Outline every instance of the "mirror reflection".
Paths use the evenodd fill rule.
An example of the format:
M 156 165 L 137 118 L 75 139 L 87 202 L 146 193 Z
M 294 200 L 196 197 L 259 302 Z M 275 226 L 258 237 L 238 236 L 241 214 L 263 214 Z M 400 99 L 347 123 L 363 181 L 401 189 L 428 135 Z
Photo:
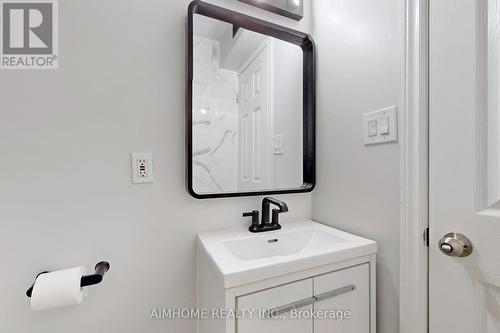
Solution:
M 296 188 L 303 184 L 303 53 L 300 47 L 281 40 L 237 27 L 231 24 L 196 14 L 194 15 L 193 32 L 192 161 L 193 190 L 198 194 L 214 194 L 230 192 L 249 192 Z

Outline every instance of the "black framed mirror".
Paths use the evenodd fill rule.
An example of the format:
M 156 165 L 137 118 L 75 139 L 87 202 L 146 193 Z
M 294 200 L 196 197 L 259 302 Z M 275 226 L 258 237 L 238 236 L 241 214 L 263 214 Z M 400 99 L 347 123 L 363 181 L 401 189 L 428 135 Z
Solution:
M 315 47 L 312 38 L 307 34 L 200 1 L 193 1 L 188 8 L 187 49 L 186 116 L 187 188 L 194 198 L 209 198 L 307 192 L 312 191 L 315 185 Z

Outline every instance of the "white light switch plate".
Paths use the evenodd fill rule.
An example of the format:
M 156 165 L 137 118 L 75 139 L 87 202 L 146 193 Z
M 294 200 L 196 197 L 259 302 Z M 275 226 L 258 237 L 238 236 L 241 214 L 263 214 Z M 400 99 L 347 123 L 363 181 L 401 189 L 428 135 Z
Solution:
M 393 142 L 397 142 L 398 138 L 397 133 L 397 106 L 393 106 L 387 108 L 363 114 L 363 127 L 364 133 L 363 133 L 365 145 Z M 373 128 L 373 124 L 376 124 L 376 134 Z
M 274 138 L 273 151 L 274 155 L 279 155 L 284 154 L 284 135 L 282 134 L 278 134 L 280 135 L 275 135 Z
M 152 183 L 154 179 L 153 168 L 153 160 L 152 153 L 132 153 L 132 173 L 133 183 L 135 184 L 148 183 Z

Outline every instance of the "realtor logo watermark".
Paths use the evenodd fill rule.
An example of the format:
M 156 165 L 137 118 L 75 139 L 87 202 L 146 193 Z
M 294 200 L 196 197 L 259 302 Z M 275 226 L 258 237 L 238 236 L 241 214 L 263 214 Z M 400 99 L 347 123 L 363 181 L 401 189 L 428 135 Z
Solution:
M 57 0 L 18 1 L 0 0 L 0 16 L 1 22 L 0 65 L 0 69 L 58 69 L 58 27 Z

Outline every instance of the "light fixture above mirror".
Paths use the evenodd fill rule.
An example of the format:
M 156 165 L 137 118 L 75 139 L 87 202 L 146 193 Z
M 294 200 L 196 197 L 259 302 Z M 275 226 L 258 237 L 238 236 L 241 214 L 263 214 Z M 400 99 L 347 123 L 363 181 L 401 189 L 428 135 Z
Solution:
M 299 21 L 303 18 L 303 0 L 238 0 L 240 1 L 263 9 Z

